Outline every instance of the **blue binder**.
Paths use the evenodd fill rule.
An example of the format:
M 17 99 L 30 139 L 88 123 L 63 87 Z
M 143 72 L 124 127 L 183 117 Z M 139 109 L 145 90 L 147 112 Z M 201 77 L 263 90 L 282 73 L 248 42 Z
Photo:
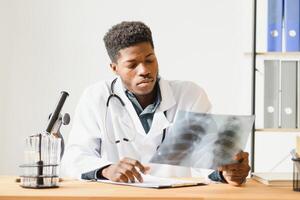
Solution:
M 300 38 L 299 34 L 300 26 L 300 0 L 285 0 L 284 7 L 284 25 L 285 29 L 284 34 L 286 51 L 300 51 Z
M 269 51 L 282 51 L 282 31 L 283 11 L 283 0 L 268 0 L 268 33 L 267 38 L 268 42 L 267 49 Z

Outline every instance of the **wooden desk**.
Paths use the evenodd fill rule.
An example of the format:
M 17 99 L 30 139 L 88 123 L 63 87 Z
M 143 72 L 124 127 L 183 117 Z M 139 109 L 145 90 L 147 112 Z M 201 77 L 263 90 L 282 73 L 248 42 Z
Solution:
M 213 184 L 205 186 L 188 187 L 171 189 L 155 189 L 141 188 L 126 186 L 122 186 L 92 182 L 84 182 L 72 180 L 67 180 L 60 183 L 60 187 L 55 189 L 25 189 L 20 187 L 15 181 L 15 177 L 0 177 L 0 200 L 18 200 L 22 199 L 31 200 L 39 199 L 44 200 L 69 200 L 73 199 L 77 200 L 82 199 L 101 199 L 112 200 L 116 199 L 123 200 L 147 200 L 151 199 L 160 200 L 169 200 L 173 199 L 177 200 L 200 199 L 218 200 L 223 199 L 233 200 L 237 199 L 242 200 L 252 200 L 256 199 L 263 200 L 269 199 L 276 200 L 300 200 L 300 192 L 296 192 L 292 191 L 292 188 L 286 187 L 269 187 L 250 179 L 244 187 L 235 187 L 225 184 Z

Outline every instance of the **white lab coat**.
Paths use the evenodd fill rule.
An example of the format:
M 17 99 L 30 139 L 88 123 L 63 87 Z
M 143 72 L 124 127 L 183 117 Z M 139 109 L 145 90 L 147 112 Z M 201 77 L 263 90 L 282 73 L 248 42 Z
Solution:
M 152 125 L 147 135 L 132 104 L 126 95 L 120 77 L 115 84 L 115 93 L 121 97 L 125 104 L 125 108 L 117 110 L 122 107 L 120 103 L 114 109 L 115 102 L 110 105 L 106 123 L 105 122 L 106 101 L 110 93 L 111 81 L 102 81 L 97 83 L 86 89 L 82 96 L 76 109 L 74 120 L 62 161 L 62 171 L 64 175 L 71 177 L 80 179 L 82 174 L 102 167 L 109 164 L 115 163 L 124 157 L 129 157 L 138 160 L 143 164 L 151 166 L 150 174 L 162 177 L 187 177 L 191 176 L 191 168 L 175 166 L 155 164 L 148 163 L 150 159 L 155 152 L 162 139 L 163 129 L 168 128 L 174 120 L 179 110 L 198 112 L 208 112 L 211 107 L 209 100 L 204 90 L 192 82 L 174 81 L 168 81 L 161 78 L 159 82 L 162 100 L 154 115 Z M 112 143 L 116 140 L 125 137 L 129 138 L 131 142 L 122 142 L 118 144 Z M 207 170 L 205 175 L 211 172 Z M 126 134 L 120 136 L 119 133 Z M 166 116 L 163 112 L 166 111 Z M 108 130 L 106 134 L 105 130 Z

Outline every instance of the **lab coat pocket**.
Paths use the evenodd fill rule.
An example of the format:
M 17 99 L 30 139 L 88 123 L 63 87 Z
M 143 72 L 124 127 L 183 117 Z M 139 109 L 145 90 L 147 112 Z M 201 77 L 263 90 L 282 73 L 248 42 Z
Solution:
M 131 122 L 130 124 L 130 120 L 122 118 L 123 117 L 120 117 L 116 118 L 116 122 L 117 128 L 115 130 L 115 136 L 119 138 L 121 140 L 123 140 L 128 141 L 126 140 L 133 141 L 135 138 L 136 134 L 134 126 Z

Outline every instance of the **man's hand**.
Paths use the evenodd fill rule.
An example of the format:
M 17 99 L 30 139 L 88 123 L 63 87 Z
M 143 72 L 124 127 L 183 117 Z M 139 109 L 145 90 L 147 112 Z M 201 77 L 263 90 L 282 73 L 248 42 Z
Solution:
M 236 160 L 239 162 L 238 163 L 227 165 L 222 166 L 217 170 L 221 171 L 223 176 L 228 183 L 235 186 L 240 186 L 246 179 L 250 170 L 250 168 L 248 158 L 249 154 L 246 152 L 240 152 L 235 156 L 234 160 Z
M 117 163 L 118 164 L 113 164 L 106 168 L 102 170 L 102 175 L 106 178 L 113 181 L 120 182 L 132 182 L 134 183 L 136 178 L 139 182 L 143 182 L 143 179 L 140 173 L 141 171 L 144 175 L 145 174 L 149 171 L 150 167 L 146 166 L 143 166 L 139 161 L 132 159 L 128 158 L 124 158 Z

